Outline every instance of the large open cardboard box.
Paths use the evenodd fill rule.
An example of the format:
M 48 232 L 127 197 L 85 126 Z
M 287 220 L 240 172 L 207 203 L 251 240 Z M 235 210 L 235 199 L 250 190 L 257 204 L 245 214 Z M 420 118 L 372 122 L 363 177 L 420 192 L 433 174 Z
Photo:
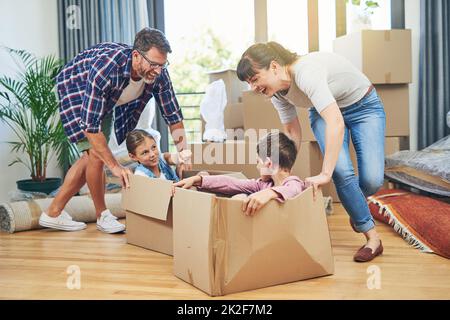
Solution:
M 295 198 L 288 200 L 283 204 L 273 200 L 253 217 L 246 216 L 241 212 L 242 200 L 223 198 L 213 194 L 189 190 L 177 189 L 173 202 L 174 236 L 174 271 L 175 275 L 210 295 L 216 296 L 333 274 L 334 264 L 328 227 L 323 199 L 321 194 L 313 202 L 312 189 L 309 188 Z
M 169 255 L 173 255 L 173 240 L 172 197 L 172 182 L 160 179 L 154 179 L 142 176 L 129 175 L 130 189 L 124 189 L 122 193 L 122 208 L 126 211 L 127 243 L 163 253 Z M 243 174 L 239 172 L 216 171 L 208 170 L 211 175 L 225 174 L 239 178 L 246 178 Z M 198 171 L 184 171 L 184 177 L 188 177 L 197 174 Z
M 412 83 L 412 61 L 411 30 L 398 30 L 364 30 L 336 38 L 333 43 L 334 51 L 335 52 L 345 57 L 367 76 L 373 84 L 391 84 Z

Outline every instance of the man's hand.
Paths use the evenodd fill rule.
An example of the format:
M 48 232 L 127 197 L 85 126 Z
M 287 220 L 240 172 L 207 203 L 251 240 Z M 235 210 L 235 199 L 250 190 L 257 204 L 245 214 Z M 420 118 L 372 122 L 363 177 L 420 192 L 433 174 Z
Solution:
M 252 194 L 245 199 L 243 201 L 242 211 L 248 216 L 252 216 L 271 200 L 277 198 L 278 194 L 274 191 L 271 189 L 266 189 Z
M 197 175 L 192 177 L 191 177 L 181 180 L 178 182 L 174 183 L 174 187 L 180 187 L 184 189 L 188 189 L 194 186 L 198 186 L 201 185 L 202 179 L 202 177 Z
M 121 183 L 122 187 L 129 188 L 129 180 L 128 175 L 130 175 L 132 174 L 131 170 L 120 165 L 117 165 L 110 169 L 113 175 L 121 179 Z
M 192 160 L 191 162 L 192 152 L 189 150 L 184 150 L 179 153 L 178 154 L 179 158 L 179 162 L 183 164 L 183 170 L 192 170 Z
M 182 179 L 183 175 L 183 173 L 186 169 L 185 168 L 185 164 L 178 164 L 176 167 L 176 172 L 179 178 Z
M 181 121 L 175 124 L 169 125 L 169 129 L 171 133 L 176 149 L 182 153 L 188 151 L 190 152 L 187 143 L 186 135 L 184 127 L 183 121 Z M 190 159 L 184 161 L 185 165 L 185 170 L 192 170 L 192 165 Z
M 313 187 L 313 196 L 314 200 L 316 199 L 316 195 L 320 187 L 330 182 L 331 180 L 331 176 L 321 173 L 321 174 L 311 177 L 306 178 L 305 181 L 305 182 L 310 183 Z
M 184 150 L 178 153 L 171 153 L 170 156 L 170 163 L 175 164 L 177 173 L 180 178 L 182 177 L 182 172 L 186 170 L 191 170 L 192 168 L 191 160 L 192 152 L 189 150 Z

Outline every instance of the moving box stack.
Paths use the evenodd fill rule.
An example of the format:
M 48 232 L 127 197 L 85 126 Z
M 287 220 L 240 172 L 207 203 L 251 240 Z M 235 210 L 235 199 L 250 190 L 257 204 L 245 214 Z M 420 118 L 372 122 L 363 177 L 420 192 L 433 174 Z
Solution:
M 248 84 L 240 81 L 237 77 L 235 70 L 227 69 L 226 70 L 214 71 L 209 73 L 209 79 L 210 83 L 220 79 L 224 81 L 226 90 L 227 104 L 224 111 L 224 123 L 225 129 L 233 129 L 235 133 L 227 135 L 227 140 L 242 140 L 244 135 L 243 132 L 243 115 L 242 92 L 248 89 Z M 202 117 L 202 125 L 201 132 L 204 133 L 204 121 Z
M 399 151 L 409 149 L 409 84 L 412 80 L 411 30 L 397 29 L 399 30 L 365 30 L 337 38 L 334 42 L 334 51 L 348 59 L 364 73 L 374 85 L 384 105 L 386 115 L 385 148 L 385 154 L 389 155 Z

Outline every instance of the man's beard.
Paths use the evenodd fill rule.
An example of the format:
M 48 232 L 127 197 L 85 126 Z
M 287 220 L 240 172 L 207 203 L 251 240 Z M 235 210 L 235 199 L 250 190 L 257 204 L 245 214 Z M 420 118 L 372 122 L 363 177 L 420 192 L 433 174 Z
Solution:
M 155 81 L 155 79 L 151 80 L 144 77 L 145 78 L 143 78 L 145 83 L 148 84 L 153 84 Z
M 156 78 L 156 75 L 155 78 L 151 80 L 146 77 L 145 72 L 143 75 L 140 71 L 139 73 L 139 76 L 143 79 L 144 83 L 149 84 L 153 84 L 155 82 Z

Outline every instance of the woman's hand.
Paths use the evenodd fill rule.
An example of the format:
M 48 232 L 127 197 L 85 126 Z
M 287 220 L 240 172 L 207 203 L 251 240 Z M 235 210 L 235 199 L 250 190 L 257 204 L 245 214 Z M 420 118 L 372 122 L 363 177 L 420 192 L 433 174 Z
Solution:
M 173 184 L 174 187 L 180 187 L 184 189 L 188 189 L 194 186 L 198 186 L 201 185 L 202 177 L 197 175 L 196 176 L 190 177 L 182 180 Z
M 330 182 L 332 177 L 323 173 L 319 173 L 321 174 L 315 176 L 306 178 L 305 181 L 306 183 L 310 183 L 313 187 L 313 194 L 314 200 L 316 199 L 316 195 L 320 187 Z
M 252 216 L 255 214 L 264 206 L 271 200 L 277 198 L 277 193 L 271 189 L 266 189 L 252 194 L 243 200 L 243 202 L 242 211 L 248 216 Z

